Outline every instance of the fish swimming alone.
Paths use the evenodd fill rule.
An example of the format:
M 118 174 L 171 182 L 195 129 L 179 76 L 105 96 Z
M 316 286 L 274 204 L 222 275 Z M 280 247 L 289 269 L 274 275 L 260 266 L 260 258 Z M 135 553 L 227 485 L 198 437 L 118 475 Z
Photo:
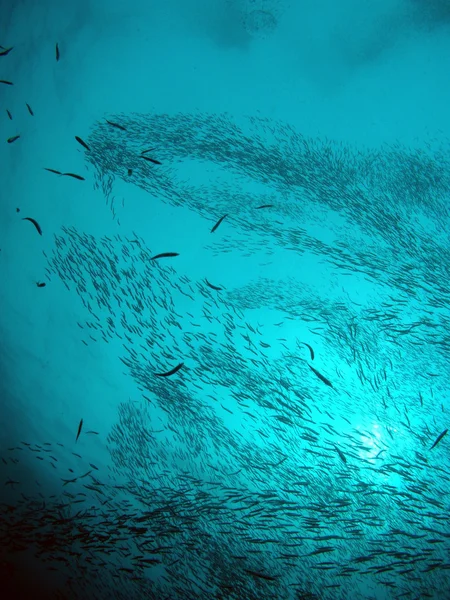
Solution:
M 303 342 L 301 343 L 308 348 L 310 352 L 311 360 L 314 360 L 315 356 L 313 348 L 308 344 Z
M 106 120 L 106 121 L 109 125 L 113 127 L 121 130 L 126 131 L 126 128 L 123 126 L 117 123 Z
M 21 220 L 27 220 L 31 222 L 35 227 L 40 236 L 41 234 L 42 236 L 42 230 L 40 226 L 36 220 L 32 218 L 26 217 Z
M 336 446 L 335 445 L 335 450 L 336 450 L 339 456 L 344 463 L 347 463 L 347 460 L 343 452 Z
M 331 382 L 319 372 L 310 365 L 308 364 L 309 367 L 316 376 L 324 383 L 328 386 L 333 388 L 333 386 Z
M 89 147 L 80 137 L 76 136 L 75 135 L 75 140 L 87 150 L 90 151 L 90 149 Z
M 168 377 L 174 374 L 180 370 L 184 365 L 184 363 L 182 362 L 175 367 L 169 371 L 168 372 L 160 373 L 155 373 L 156 376 L 161 377 Z
M 216 230 L 222 222 L 228 215 L 226 214 L 220 218 L 216 223 L 211 230 L 211 233 L 215 232 Z
M 81 419 L 79 424 L 76 438 L 76 443 L 80 435 L 82 429 L 83 423 L 83 419 Z
M 159 161 L 150 157 L 145 156 L 141 155 L 142 156 L 140 157 L 149 162 L 152 162 L 154 164 L 161 165 L 163 164 Z
M 448 431 L 448 429 L 445 429 L 437 438 L 434 443 L 430 449 L 430 450 L 434 448 L 443 438 L 447 433 Z
M 205 281 L 208 286 L 212 289 L 219 291 L 223 289 L 222 287 L 216 286 L 212 284 L 205 278 Z
M 179 254 L 174 252 L 168 252 L 164 253 L 161 253 L 156 255 L 150 258 L 152 259 L 149 260 L 155 260 L 161 258 L 172 257 L 179 256 Z
M 85 179 L 85 178 L 79 175 L 71 173 L 62 173 L 63 176 L 67 176 L 80 180 L 84 181 Z

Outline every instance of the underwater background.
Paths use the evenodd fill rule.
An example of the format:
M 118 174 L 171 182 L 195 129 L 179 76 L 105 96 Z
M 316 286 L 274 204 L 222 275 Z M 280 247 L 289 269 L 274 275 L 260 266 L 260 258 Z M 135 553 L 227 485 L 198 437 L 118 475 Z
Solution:
M 317 0 L 0 1 L 0 459 L 0 577 L 2 598 L 209 600 L 361 600 L 450 598 L 450 441 L 449 428 L 450 286 L 450 4 L 445 0 L 380 0 L 376 2 Z

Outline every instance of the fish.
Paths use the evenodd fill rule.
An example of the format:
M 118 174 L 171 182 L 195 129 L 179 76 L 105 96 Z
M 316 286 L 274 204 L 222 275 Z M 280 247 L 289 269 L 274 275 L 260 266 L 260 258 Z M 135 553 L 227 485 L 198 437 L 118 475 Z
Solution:
M 28 103 L 26 103 L 27 108 L 31 116 L 34 116 L 34 112 L 33 111 Z
M 6 111 L 10 120 L 14 119 L 13 118 L 11 113 L 7 108 Z
M 32 218 L 28 217 L 24 217 L 26 218 L 22 218 L 22 220 L 27 220 L 31 222 L 35 227 L 40 236 L 41 234 L 42 236 L 42 230 L 40 226 L 36 220 Z
M 226 213 L 225 215 L 221 217 L 213 227 L 211 230 L 211 233 L 215 232 L 216 230 L 222 222 L 228 215 Z
M 445 429 L 437 438 L 436 440 L 430 449 L 430 450 L 434 448 L 443 438 L 447 433 L 448 431 L 448 429 Z
M 141 158 L 145 159 L 145 160 L 153 163 L 158 165 L 162 165 L 163 164 L 159 161 L 155 159 L 149 158 L 151 157 L 143 156 L 141 154 Z
M 76 482 L 78 478 L 73 478 L 75 479 L 61 479 L 64 483 L 63 482 L 63 486 L 67 485 L 69 483 L 74 483 Z
M 49 168 L 45 168 L 43 169 L 53 173 L 60 175 L 62 175 L 62 173 L 56 170 Z
M 5 485 L 12 485 L 19 484 L 20 482 L 9 479 L 5 482 Z
M 1 85 L 2 84 L 9 85 L 13 85 L 13 82 L 12 82 L 5 80 L 0 80 Z
M 335 548 L 334 548 L 330 546 L 324 546 L 326 547 L 321 547 L 314 550 L 305 556 L 314 556 L 318 555 L 335 551 Z
M 160 373 L 155 373 L 156 376 L 161 377 L 168 377 L 174 374 L 180 370 L 184 365 L 184 363 L 182 362 L 175 367 L 169 371 L 168 372 Z
M 339 456 L 344 463 L 347 463 L 347 460 L 345 456 L 341 450 L 336 446 L 335 445 L 335 450 L 336 450 Z
M 306 343 L 301 343 L 304 345 L 308 348 L 310 352 L 311 360 L 314 360 L 315 355 L 314 352 L 313 348 L 308 344 Z
M 90 150 L 89 146 L 80 138 L 81 137 L 75 136 L 75 140 L 85 148 L 86 150 L 90 151 Z
M 256 207 L 257 210 L 262 209 L 273 207 L 273 205 L 271 204 L 267 204 L 263 205 Z
M 152 259 L 149 260 L 155 260 L 161 258 L 172 257 L 179 256 L 179 253 L 171 252 L 167 252 L 165 253 L 161 253 L 156 255 L 150 258 Z
M 205 278 L 205 281 L 208 286 L 212 289 L 219 291 L 223 289 L 222 287 L 216 286 L 212 284 Z
M 141 155 L 145 154 L 151 151 L 155 150 L 155 148 L 152 148 L 145 150 L 141 152 Z
M 9 144 L 14 142 L 20 138 L 20 135 L 16 135 L 16 136 L 11 137 L 7 139 L 7 143 L 9 143 Z
M 60 54 L 59 47 L 58 43 L 56 43 L 55 50 L 56 61 L 58 62 L 60 58 Z
M 275 577 L 263 574 L 264 573 L 261 573 L 246 569 L 243 570 L 248 574 L 251 575 L 256 578 L 260 578 L 269 581 L 275 581 L 276 579 Z
M 411 426 L 410 421 L 406 412 L 405 413 L 405 417 L 407 421 L 408 425 L 408 426 L 411 430 Z
M 112 122 L 106 119 L 106 122 L 111 126 L 117 128 L 121 130 L 126 131 L 126 128 L 123 126 L 114 122 Z
M 2 49 L 4 50 L 0 51 L 0 56 L 5 56 L 9 54 L 13 49 L 13 47 L 9 47 L 11 48 Z
M 310 365 L 308 364 L 309 367 L 316 376 L 323 382 L 328 386 L 333 388 L 333 386 L 331 382 L 319 372 Z
M 63 176 L 67 176 L 80 180 L 84 181 L 85 179 L 85 178 L 79 175 L 71 173 L 62 173 Z
M 76 443 L 80 435 L 82 429 L 83 423 L 83 419 L 81 419 L 79 424 L 76 438 Z
M 37 287 L 41 288 L 46 286 L 46 283 L 44 282 L 36 282 Z

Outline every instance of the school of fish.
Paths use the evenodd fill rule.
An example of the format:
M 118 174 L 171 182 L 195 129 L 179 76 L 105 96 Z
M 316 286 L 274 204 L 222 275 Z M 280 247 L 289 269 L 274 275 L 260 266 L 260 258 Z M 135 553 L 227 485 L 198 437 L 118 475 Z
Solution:
M 73 440 L 32 442 L 21 440 L 2 451 L 3 477 L 9 500 L 1 505 L 0 539 L 4 554 L 29 551 L 57 582 L 53 598 L 148 598 L 157 600 L 232 599 L 366 600 L 443 598 L 450 597 L 448 383 L 450 347 L 450 249 L 448 245 L 450 206 L 450 153 L 394 147 L 364 151 L 327 141 L 306 138 L 288 125 L 255 116 L 236 122 L 230 116 L 205 114 L 119 114 L 92 124 L 91 133 L 67 141 L 83 148 L 86 174 L 62 172 L 46 165 L 50 186 L 56 177 L 70 177 L 104 195 L 119 233 L 97 237 L 68 224 L 59 231 L 47 231 L 44 214 L 21 217 L 38 235 L 52 237 L 52 251 L 47 253 L 46 283 L 35 282 L 48 295 L 57 279 L 80 301 L 79 344 L 110 344 L 124 373 L 133 381 L 138 393 L 117 407 L 117 420 L 104 439 L 112 465 L 105 473 L 83 452 L 83 440 L 102 435 L 89 429 L 87 415 L 74 424 Z M 340 294 L 304 283 L 297 272 L 285 278 L 259 277 L 243 286 L 225 285 L 215 270 L 197 278 L 179 267 L 181 251 L 170 238 L 166 248 L 153 247 L 150 232 L 120 233 L 120 214 L 127 208 L 117 203 L 114 188 L 121 180 L 172 206 L 188 208 L 203 218 L 211 240 L 203 251 L 214 257 L 233 252 L 238 261 L 257 256 L 271 264 L 287 254 L 312 256 L 339 275 Z M 21 480 L 19 464 L 34 460 L 54 482 L 51 496 Z M 215 166 L 216 179 L 197 185 L 186 178 L 186 166 L 200 161 Z M 377 303 L 352 300 L 344 287 L 349 277 L 379 292 Z M 291 337 L 292 326 L 301 322 L 309 336 Z M 5 140 L 20 145 L 22 132 Z M 320 236 L 316 225 L 326 223 L 327 235 Z M 58 465 L 71 456 L 70 472 Z M 64 60 L 56 44 L 56 61 Z M 268 318 L 254 316 L 264 309 Z M 283 315 L 278 323 L 270 315 Z

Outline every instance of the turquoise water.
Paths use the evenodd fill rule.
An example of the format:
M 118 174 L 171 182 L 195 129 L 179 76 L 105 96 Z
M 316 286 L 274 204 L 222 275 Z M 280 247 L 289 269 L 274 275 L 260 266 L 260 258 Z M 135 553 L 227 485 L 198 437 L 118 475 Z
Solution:
M 450 180 L 448 64 L 450 13 L 446 3 L 408 0 L 372 4 L 262 0 L 169 1 L 164 3 L 0 3 L 0 108 L 2 184 L 0 195 L 0 334 L 1 460 L 0 577 L 7 598 L 302 599 L 340 600 L 450 598 L 449 525 L 449 370 Z

